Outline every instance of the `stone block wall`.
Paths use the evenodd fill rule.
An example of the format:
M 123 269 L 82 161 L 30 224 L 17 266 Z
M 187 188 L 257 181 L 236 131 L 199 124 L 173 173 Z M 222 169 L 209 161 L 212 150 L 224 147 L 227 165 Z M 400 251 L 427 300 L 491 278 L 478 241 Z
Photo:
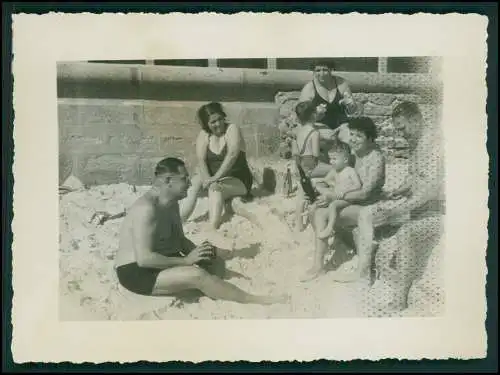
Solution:
M 195 144 L 200 128 L 196 119 L 196 110 L 204 103 L 198 102 L 166 102 L 144 101 L 77 99 L 59 99 L 58 107 L 59 135 L 59 179 L 62 184 L 71 173 L 87 185 L 120 183 L 125 182 L 138 185 L 151 183 L 155 164 L 166 156 L 179 157 L 186 161 L 188 167 L 192 172 L 196 164 Z M 273 103 L 222 103 L 230 120 L 240 125 L 247 144 L 249 158 L 259 158 L 263 156 L 276 154 L 279 143 L 279 131 L 276 126 L 279 116 L 277 106 Z
M 379 136 L 376 141 L 384 151 L 388 157 L 408 157 L 408 144 L 400 130 L 394 128 L 391 118 L 392 111 L 395 106 L 403 101 L 409 101 L 416 102 L 419 106 L 425 120 L 431 122 L 440 121 L 440 113 L 441 107 L 437 98 L 428 96 L 427 97 L 414 94 L 365 93 L 353 93 L 354 98 L 360 105 L 361 111 L 357 114 L 372 118 L 377 126 Z M 276 103 L 279 107 L 279 126 L 282 146 L 284 146 L 287 131 L 297 126 L 297 121 L 294 110 L 299 98 L 300 91 L 279 92 L 275 98 Z

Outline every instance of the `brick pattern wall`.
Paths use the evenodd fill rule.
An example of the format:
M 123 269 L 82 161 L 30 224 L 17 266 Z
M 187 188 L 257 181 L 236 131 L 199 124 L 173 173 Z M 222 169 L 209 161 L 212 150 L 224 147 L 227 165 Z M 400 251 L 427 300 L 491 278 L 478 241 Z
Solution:
M 362 93 L 353 93 L 355 100 L 359 103 L 361 110 L 357 115 L 369 116 L 374 121 L 377 126 L 379 136 L 376 141 L 388 157 L 408 157 L 408 145 L 400 130 L 394 128 L 391 119 L 392 110 L 395 106 L 403 101 L 410 101 L 418 103 L 423 115 L 425 121 L 432 122 L 439 121 L 441 107 L 437 98 L 433 97 L 426 97 L 413 94 Z M 297 121 L 294 110 L 299 98 L 300 92 L 296 91 L 290 92 L 281 92 L 277 94 L 275 99 L 279 109 L 279 124 L 281 143 L 283 149 L 287 149 L 284 145 L 286 136 L 285 135 L 286 131 L 297 126 Z
M 71 173 L 88 185 L 126 182 L 132 184 L 147 184 L 151 182 L 154 165 L 166 155 L 179 157 L 186 161 L 189 168 L 192 172 L 196 164 L 195 144 L 200 128 L 196 119 L 196 110 L 204 103 L 190 102 L 137 102 L 109 100 L 61 99 L 58 105 L 59 127 L 59 178 L 61 184 Z M 223 103 L 230 121 L 240 125 L 245 139 L 249 158 L 257 158 L 263 155 L 275 155 L 279 146 L 278 113 L 277 106 L 272 103 Z

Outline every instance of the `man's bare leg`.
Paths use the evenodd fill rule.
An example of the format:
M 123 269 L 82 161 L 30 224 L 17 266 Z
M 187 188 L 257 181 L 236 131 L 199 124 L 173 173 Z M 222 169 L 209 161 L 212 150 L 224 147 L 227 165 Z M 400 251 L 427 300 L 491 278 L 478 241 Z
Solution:
M 258 304 L 267 305 L 288 302 L 289 296 L 285 295 L 271 296 L 263 296 L 250 294 L 229 283 L 214 275 L 209 274 L 208 272 L 195 266 L 185 266 L 183 267 L 175 267 L 164 270 L 159 274 L 153 291 L 153 295 L 168 295 L 191 289 L 195 289 L 199 290 L 208 297 L 217 300 L 225 300 L 248 304 Z
M 295 228 L 297 232 L 301 232 L 305 229 L 304 220 L 304 214 L 306 211 L 306 203 L 304 195 L 300 187 L 296 198 L 296 208 L 295 213 L 296 211 L 295 224 Z

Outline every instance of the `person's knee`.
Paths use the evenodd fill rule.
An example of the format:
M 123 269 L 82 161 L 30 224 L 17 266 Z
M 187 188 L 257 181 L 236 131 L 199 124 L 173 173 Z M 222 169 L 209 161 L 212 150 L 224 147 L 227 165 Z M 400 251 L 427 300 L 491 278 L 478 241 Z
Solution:
M 209 195 L 210 194 L 214 196 L 218 196 L 221 195 L 221 190 L 220 186 L 217 182 L 213 182 L 215 183 L 210 184 L 208 188 Z
M 200 267 L 192 266 L 187 270 L 186 275 L 187 280 L 189 284 L 190 284 L 194 287 L 198 287 L 203 284 L 206 279 L 209 275 L 209 274 L 204 268 Z

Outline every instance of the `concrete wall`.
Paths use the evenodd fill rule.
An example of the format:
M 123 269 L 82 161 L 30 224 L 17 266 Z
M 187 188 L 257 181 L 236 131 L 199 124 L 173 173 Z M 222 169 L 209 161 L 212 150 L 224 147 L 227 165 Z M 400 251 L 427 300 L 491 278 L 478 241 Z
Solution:
M 359 115 L 369 116 L 377 125 L 378 133 L 378 137 L 376 141 L 385 153 L 388 158 L 395 157 L 408 157 L 408 144 L 401 131 L 394 128 L 391 117 L 393 108 L 403 101 L 411 101 L 417 103 L 421 111 L 426 122 L 440 122 L 441 108 L 440 102 L 437 97 L 414 94 L 367 93 L 353 93 L 354 97 L 362 109 Z M 286 130 L 293 128 L 297 126 L 297 120 L 295 116 L 294 109 L 300 95 L 299 91 L 279 93 L 276 97 L 276 102 L 279 107 L 279 124 L 282 146 L 285 142 L 286 136 Z
M 155 162 L 168 155 L 180 157 L 187 161 L 188 168 L 192 170 L 195 165 L 195 142 L 200 129 L 196 119 L 196 111 L 204 102 L 177 102 L 133 101 L 82 99 L 59 99 L 58 107 L 59 125 L 60 184 L 72 173 L 87 185 L 126 182 L 133 184 L 145 184 L 150 183 Z M 254 158 L 275 154 L 279 143 L 279 131 L 276 125 L 279 117 L 278 107 L 273 103 L 234 103 L 223 103 L 230 120 L 241 126 L 247 145 L 249 158 Z
M 311 76 L 306 72 L 245 70 L 241 69 L 202 69 L 132 66 L 112 66 L 108 64 L 77 64 L 58 65 L 58 97 L 60 173 L 60 184 L 72 173 L 87 185 L 126 182 L 133 184 L 149 184 L 155 163 L 165 156 L 178 156 L 186 161 L 191 171 L 195 165 L 195 141 L 200 129 L 196 119 L 196 110 L 203 104 L 212 100 L 222 101 L 230 120 L 241 126 L 247 144 L 249 160 L 274 160 L 279 159 L 280 125 L 285 121 L 297 99 L 297 91 Z M 427 113 L 437 108 L 436 104 L 439 100 L 439 88 L 429 75 L 357 73 L 347 78 L 358 100 L 364 104 L 364 114 L 371 116 L 383 130 L 394 103 L 404 98 L 419 101 Z

